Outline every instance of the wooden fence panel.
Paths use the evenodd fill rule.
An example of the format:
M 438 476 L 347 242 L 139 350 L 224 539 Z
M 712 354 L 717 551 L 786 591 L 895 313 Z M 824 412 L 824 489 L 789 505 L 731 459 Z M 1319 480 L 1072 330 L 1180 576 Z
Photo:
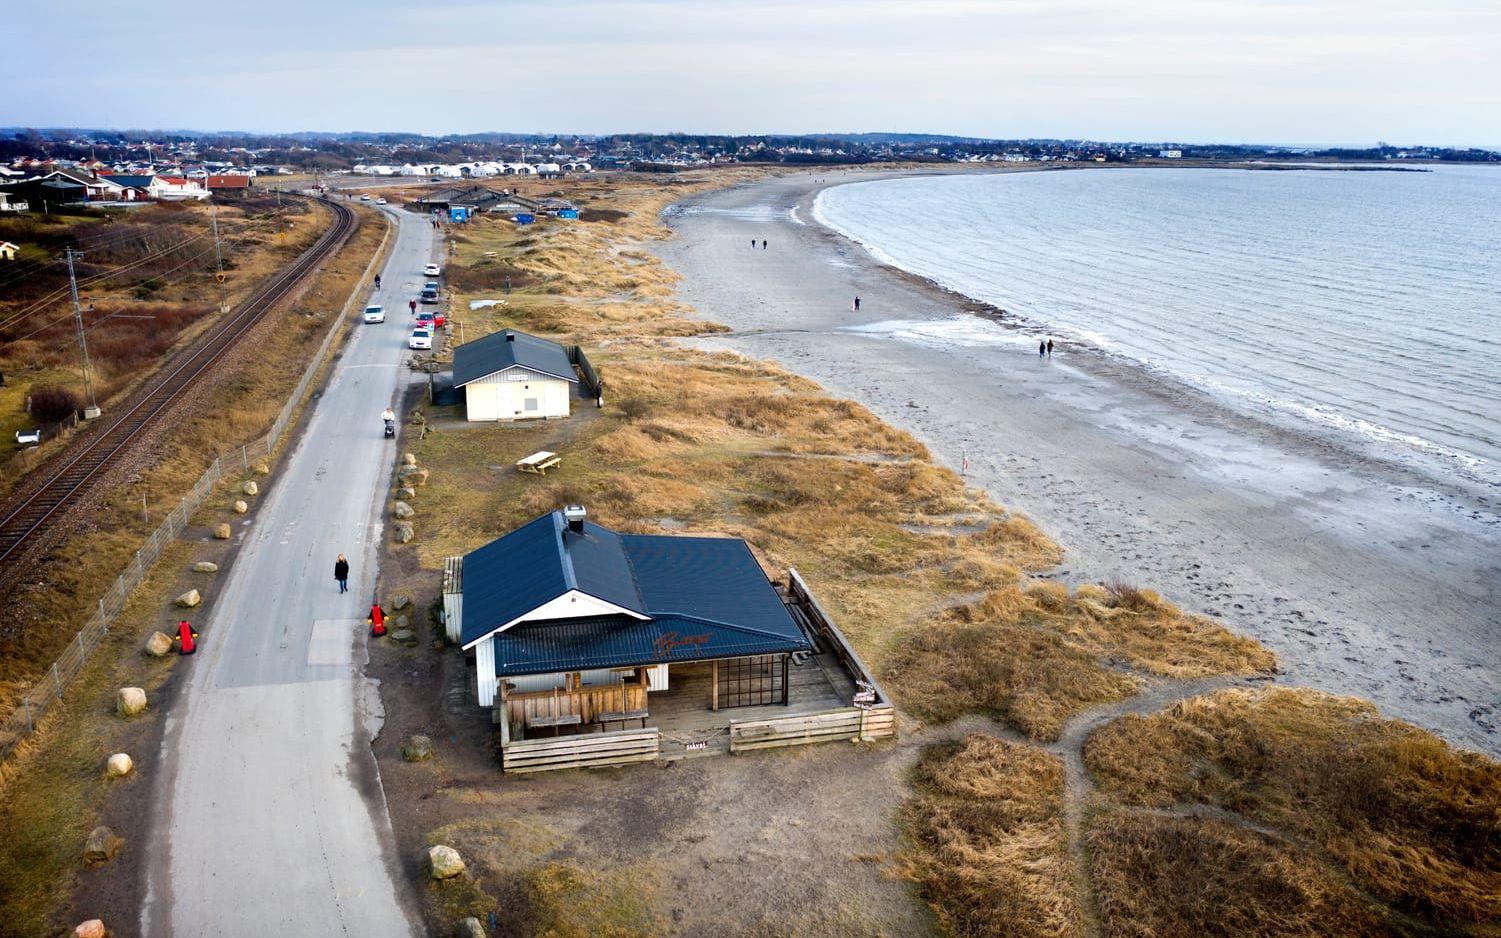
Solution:
M 660 748 L 660 733 L 655 727 L 644 730 L 630 730 L 511 742 L 502 744 L 502 767 L 504 772 L 523 773 L 578 768 L 604 767 L 656 761 Z

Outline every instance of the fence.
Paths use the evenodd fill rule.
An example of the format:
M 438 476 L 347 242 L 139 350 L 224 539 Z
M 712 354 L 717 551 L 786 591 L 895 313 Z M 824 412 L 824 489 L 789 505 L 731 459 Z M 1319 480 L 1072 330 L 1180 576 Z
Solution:
M 895 735 L 894 710 L 890 705 L 880 705 L 868 709 L 846 708 L 805 715 L 746 721 L 735 721 L 730 724 L 730 752 L 735 753 L 758 749 L 845 740 L 871 740 Z
M 627 730 L 520 741 L 510 741 L 503 725 L 501 754 L 503 771 L 511 774 L 566 769 L 603 767 L 655 761 L 659 753 L 661 736 L 657 729 Z
M 62 700 L 67 685 L 80 674 L 89 655 L 106 637 L 111 623 L 121 614 L 132 591 L 138 587 L 167 546 L 177 537 L 220 482 L 237 471 L 248 472 L 253 460 L 271 456 L 294 417 L 333 345 L 351 319 L 351 309 L 363 294 L 362 287 L 385 255 L 391 228 L 388 220 L 386 232 L 354 291 L 334 320 L 317 351 L 273 425 L 264 437 L 217 457 L 143 545 L 109 589 L 98 600 L 97 606 L 65 651 L 53 663 L 44 678 L 22 694 L 19 706 L 0 723 L 0 763 L 5 762 L 23 739 L 31 734 L 51 707 Z
M 599 397 L 601 389 L 601 378 L 579 345 L 571 345 L 566 347 L 569 361 L 578 368 L 583 385 L 582 389 L 587 397 Z

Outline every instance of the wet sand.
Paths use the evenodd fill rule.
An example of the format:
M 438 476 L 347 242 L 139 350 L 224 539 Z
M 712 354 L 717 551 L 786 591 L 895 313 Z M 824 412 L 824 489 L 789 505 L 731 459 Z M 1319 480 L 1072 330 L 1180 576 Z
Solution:
M 1037 333 L 976 302 L 877 262 L 867 251 L 815 223 L 811 201 L 819 189 L 873 174 L 834 171 L 773 179 L 691 198 L 668 211 L 675 237 L 655 248 L 684 277 L 678 297 L 736 331 L 694 343 L 770 359 L 857 401 L 923 440 L 938 460 L 958 470 L 967 454 L 967 478 L 1007 506 L 1030 516 L 1068 549 L 1064 564 L 1051 576 L 1071 582 L 1123 580 L 1156 589 L 1186 608 L 1212 615 L 1267 644 L 1279 655 L 1282 682 L 1371 699 L 1386 713 L 1431 729 L 1461 746 L 1501 755 L 1501 512 L 1492 493 L 1463 490 L 1297 428 L 1273 426 L 1229 410 L 1204 394 L 1088 348 L 1058 346 L 1052 359 L 1038 360 Z

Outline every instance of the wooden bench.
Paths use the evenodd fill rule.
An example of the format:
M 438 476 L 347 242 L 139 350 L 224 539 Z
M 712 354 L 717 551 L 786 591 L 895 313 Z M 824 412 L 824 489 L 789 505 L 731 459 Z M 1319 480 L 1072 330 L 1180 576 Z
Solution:
M 595 718 L 602 728 L 609 723 L 619 722 L 623 731 L 625 722 L 640 720 L 641 728 L 645 730 L 645 723 L 649 715 L 648 710 L 617 711 L 601 712 Z
M 545 717 L 541 716 L 528 718 L 525 725 L 529 729 L 546 728 L 551 727 L 554 731 L 553 735 L 557 736 L 559 726 L 579 726 L 582 722 L 581 716 L 576 713 Z
M 517 461 L 516 467 L 519 471 L 543 475 L 549 469 L 558 466 L 561 462 L 561 456 L 548 451 L 540 451 Z

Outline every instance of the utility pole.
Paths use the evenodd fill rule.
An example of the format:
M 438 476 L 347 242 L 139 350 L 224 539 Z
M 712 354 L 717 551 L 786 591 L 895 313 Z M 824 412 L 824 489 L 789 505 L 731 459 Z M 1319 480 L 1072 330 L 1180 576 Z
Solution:
M 74 313 L 88 404 L 84 411 L 85 420 L 96 418 L 101 414 L 93 392 L 91 366 L 87 349 L 85 331 L 80 303 L 77 289 L 74 258 L 83 254 L 69 247 L 64 249 L 69 273 L 71 297 Z
M 222 254 L 219 230 L 217 224 L 217 205 L 211 205 L 211 223 L 214 240 L 214 246 L 216 262 L 216 271 L 215 278 L 218 285 L 219 303 L 221 314 L 227 311 L 224 299 L 224 288 L 225 276 L 222 261 Z

